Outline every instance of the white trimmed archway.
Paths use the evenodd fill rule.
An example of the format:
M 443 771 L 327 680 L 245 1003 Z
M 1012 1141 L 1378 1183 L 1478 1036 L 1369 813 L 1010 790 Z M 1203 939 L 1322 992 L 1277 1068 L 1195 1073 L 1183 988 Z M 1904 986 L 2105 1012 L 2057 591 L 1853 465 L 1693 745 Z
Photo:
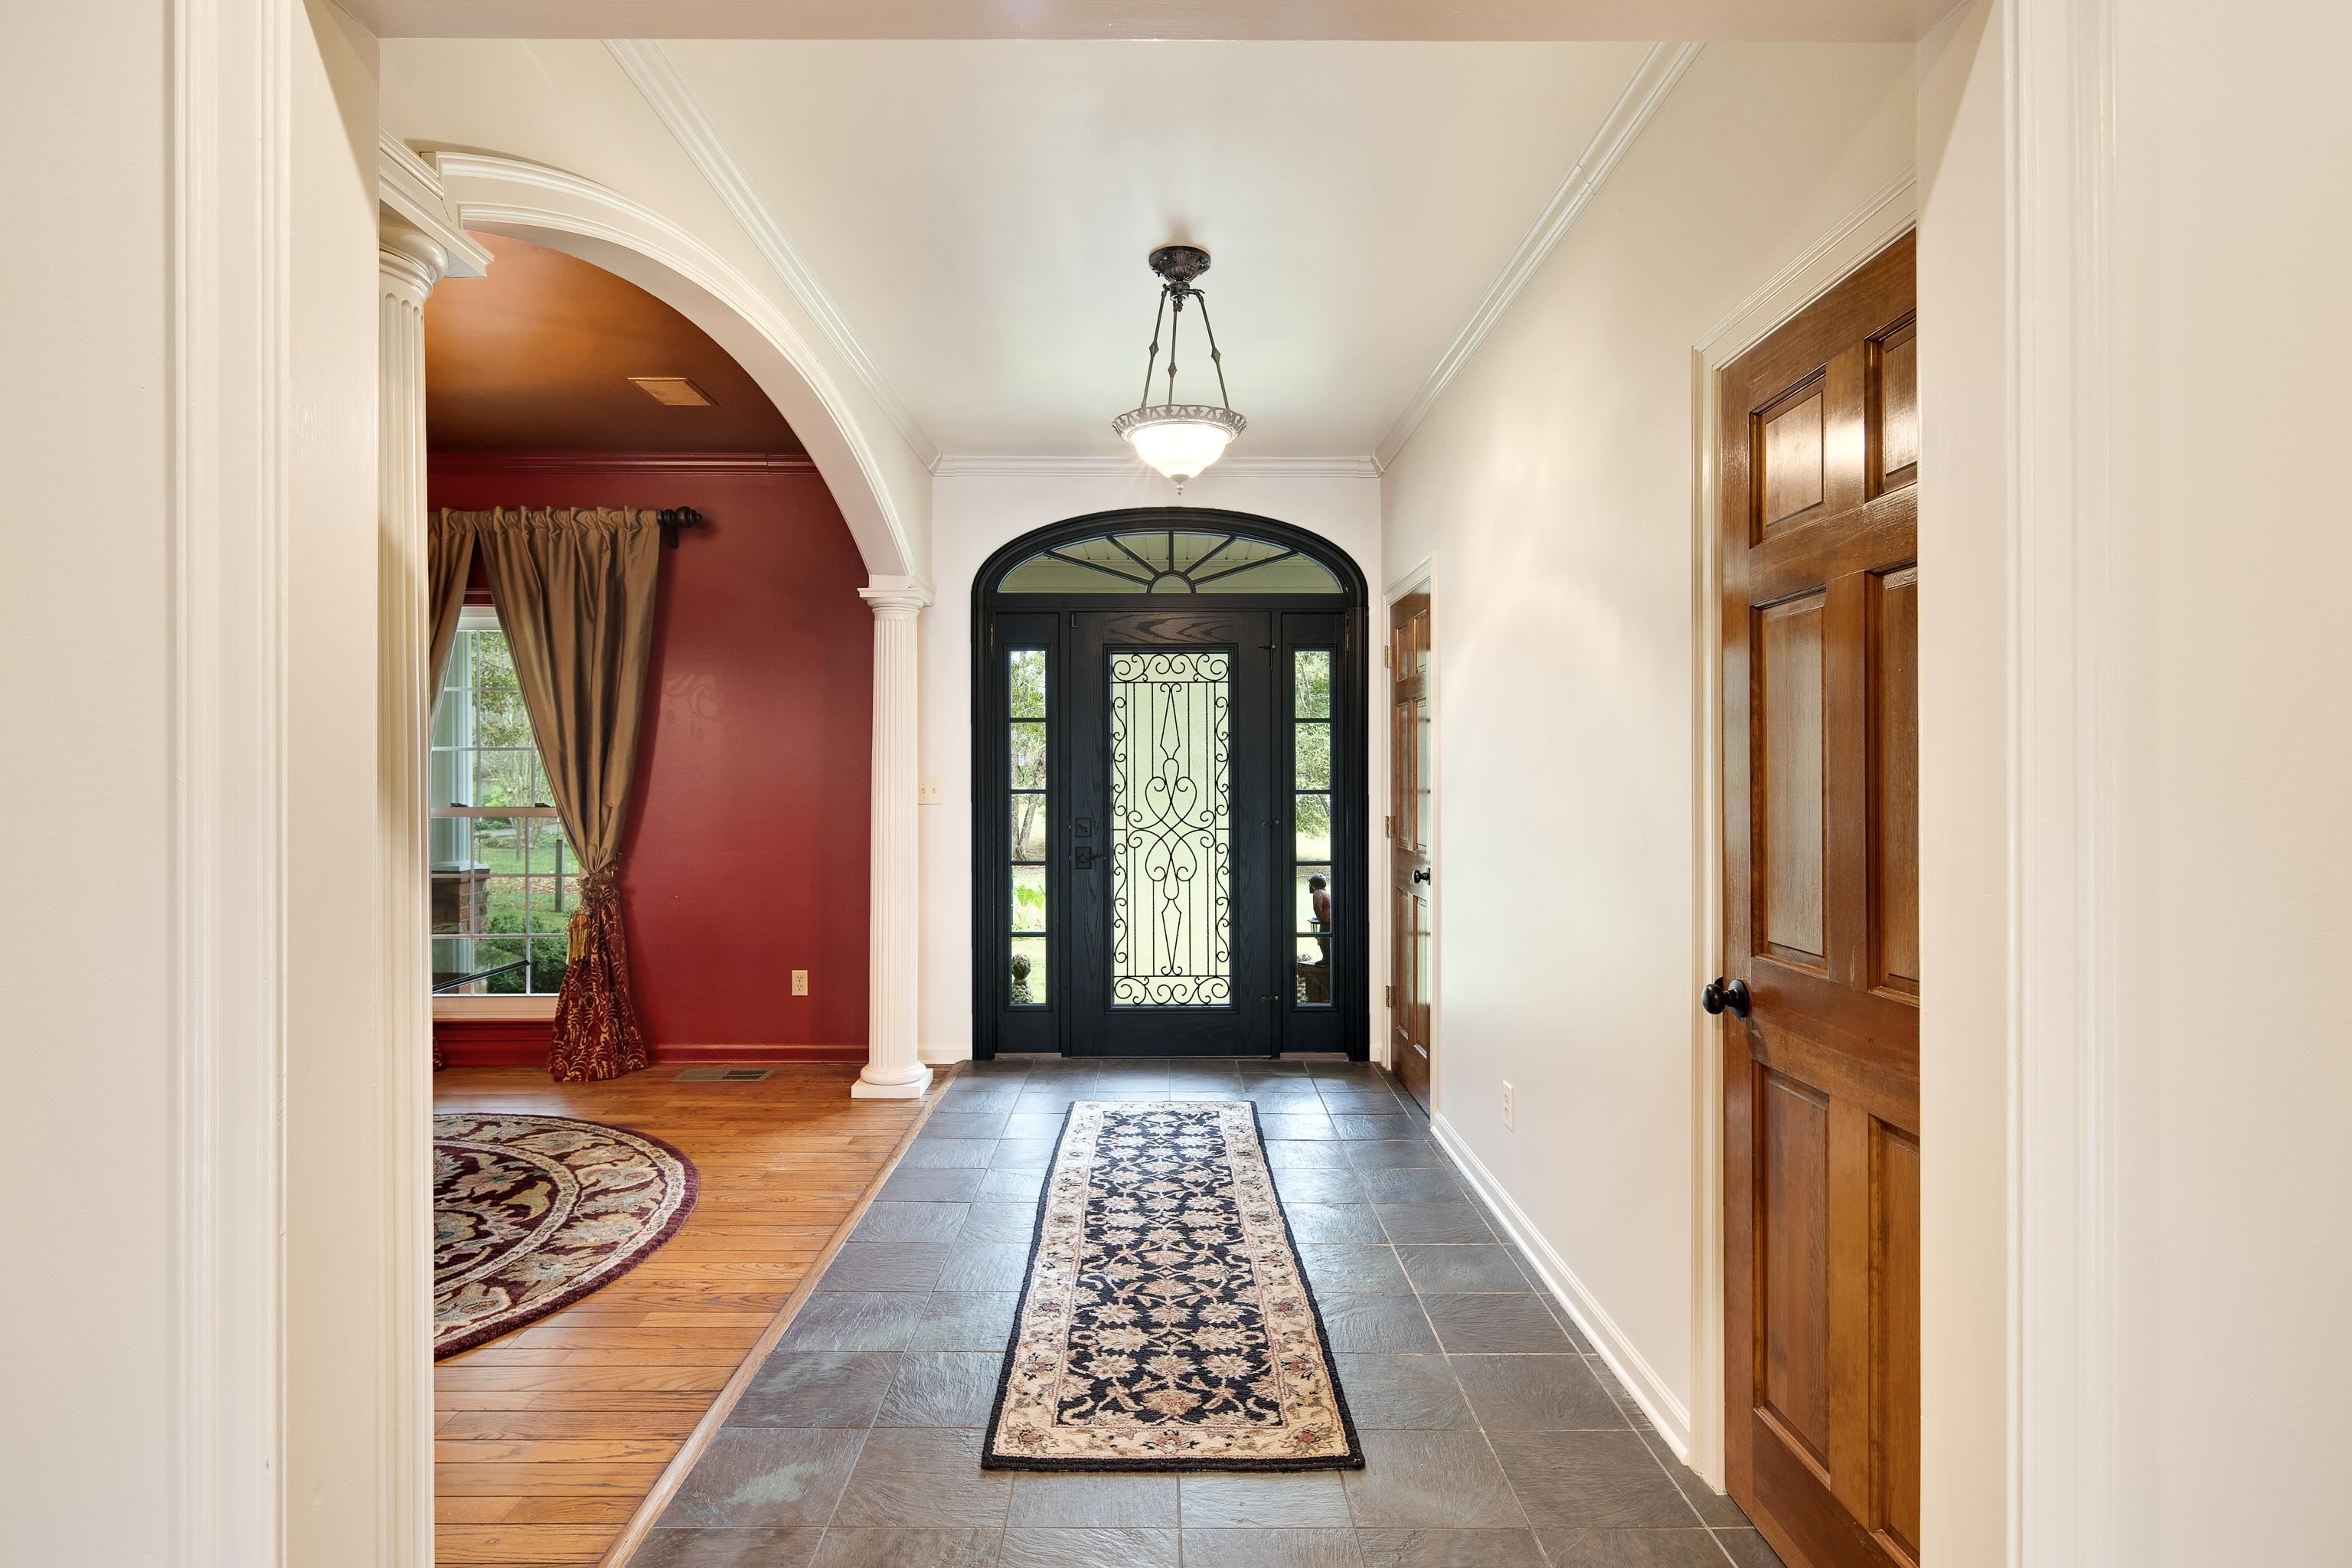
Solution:
M 788 312 L 727 259 L 680 225 L 620 193 L 567 171 L 481 151 L 427 153 L 419 160 L 387 136 L 384 157 L 433 180 L 457 227 L 519 237 L 576 256 L 631 281 L 685 315 L 741 363 L 799 435 L 845 519 L 869 576 L 864 595 L 877 613 L 872 731 L 868 1063 L 856 1092 L 864 1097 L 917 1097 L 931 1077 L 917 1061 L 914 765 L 919 727 L 911 646 L 916 618 L 932 598 L 928 580 L 929 474 L 880 410 L 862 412 Z M 421 452 L 424 413 L 421 376 L 403 379 L 388 368 L 383 393 L 388 422 L 396 405 L 411 422 Z

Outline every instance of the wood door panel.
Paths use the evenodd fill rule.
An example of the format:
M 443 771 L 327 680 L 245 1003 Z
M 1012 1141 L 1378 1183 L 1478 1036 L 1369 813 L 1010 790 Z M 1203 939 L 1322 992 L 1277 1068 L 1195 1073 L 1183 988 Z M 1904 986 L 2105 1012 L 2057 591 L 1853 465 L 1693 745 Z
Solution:
M 1870 1518 L 1905 1556 L 1917 1559 L 1919 1533 L 1920 1466 L 1919 1248 L 1920 1161 L 1917 1141 L 1882 1121 L 1873 1120 L 1872 1311 L 1871 1382 L 1875 1405 L 1870 1424 L 1877 1444 L 1872 1458 L 1875 1480 Z
M 1741 1500 L 1752 1517 L 1774 1521 L 1765 1531 L 1790 1568 L 1803 1564 L 1865 1564 L 1872 1568 L 1896 1568 L 1899 1561 L 1822 1485 L 1817 1472 L 1794 1450 L 1775 1439 L 1756 1442 L 1752 1507 Z M 1757 1426 L 1765 1427 L 1768 1418 L 1758 1416 Z
M 1751 774 L 1758 790 L 1759 840 L 1751 847 L 1762 896 L 1757 921 L 1765 951 L 1798 963 L 1821 963 L 1828 950 L 1824 921 L 1823 629 L 1826 598 L 1819 595 L 1756 611 L 1752 742 L 1759 754 Z
M 1766 1070 L 1762 1073 L 1757 1152 L 1763 1197 L 1759 1208 L 1759 1325 L 1760 1404 L 1825 1467 L 1830 1450 L 1829 1302 L 1829 1097 L 1784 1075 Z
M 1752 1013 L 1726 1030 L 1727 1418 L 1730 1490 L 1791 1568 L 1913 1564 L 1918 1560 L 1918 1012 L 1916 537 L 1918 426 L 1911 244 L 1903 239 L 1722 373 L 1717 441 L 1722 480 L 1725 941 L 1727 972 L 1748 984 Z
M 1756 462 L 1761 491 L 1758 537 L 1801 520 L 1824 501 L 1824 426 L 1822 390 L 1814 381 L 1778 399 L 1775 405 L 1756 416 L 1758 451 Z
M 1869 984 L 1916 998 L 1919 986 L 1917 756 L 1917 570 L 1915 566 L 1866 576 L 1869 721 L 1871 922 L 1874 959 Z
M 1909 321 L 1876 339 L 1872 395 L 1877 451 L 1873 495 L 1916 482 L 1919 449 L 1919 425 L 1916 386 L 1916 323 Z

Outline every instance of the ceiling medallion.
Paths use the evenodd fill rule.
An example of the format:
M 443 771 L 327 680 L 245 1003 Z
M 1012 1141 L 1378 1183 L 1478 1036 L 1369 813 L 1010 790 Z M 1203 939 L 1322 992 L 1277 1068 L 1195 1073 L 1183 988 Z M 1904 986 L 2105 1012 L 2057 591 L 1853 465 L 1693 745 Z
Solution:
M 1139 405 L 1114 419 L 1112 430 L 1128 441 L 1145 462 L 1176 483 L 1180 495 L 1185 482 L 1216 461 L 1231 441 L 1246 428 L 1246 420 L 1231 408 L 1204 293 L 1192 284 L 1210 267 L 1210 253 L 1194 246 L 1175 243 L 1151 251 L 1148 264 L 1163 281 Z M 1220 405 L 1181 403 L 1176 400 L 1177 343 L 1183 311 L 1190 301 L 1197 301 L 1219 384 Z M 1150 403 L 1162 324 L 1170 327 L 1166 401 L 1156 405 Z

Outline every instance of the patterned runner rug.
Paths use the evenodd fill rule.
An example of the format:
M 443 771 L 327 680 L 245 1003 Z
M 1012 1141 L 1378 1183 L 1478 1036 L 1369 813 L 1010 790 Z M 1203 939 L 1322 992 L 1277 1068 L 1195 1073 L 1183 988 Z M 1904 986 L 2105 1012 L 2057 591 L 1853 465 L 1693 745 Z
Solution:
M 995 1469 L 1291 1470 L 1363 1468 L 1363 1455 L 1333 1369 L 1328 1342 L 1269 1174 L 1254 1104 L 1245 1101 L 1079 1102 L 1072 1106 L 1042 1197 L 1031 1261 L 981 1463 Z
M 435 1359 L 478 1346 L 575 1301 L 627 1271 L 672 1235 L 693 1207 L 698 1184 L 693 1167 L 678 1151 L 647 1135 L 586 1121 L 534 1115 L 438 1114 L 435 1115 Z

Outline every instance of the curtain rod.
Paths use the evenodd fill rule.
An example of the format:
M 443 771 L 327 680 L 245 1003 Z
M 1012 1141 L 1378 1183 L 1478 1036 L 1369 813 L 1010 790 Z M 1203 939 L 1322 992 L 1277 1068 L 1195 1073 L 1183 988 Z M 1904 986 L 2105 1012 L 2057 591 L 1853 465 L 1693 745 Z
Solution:
M 660 509 L 656 515 L 662 532 L 665 547 L 673 550 L 677 547 L 679 530 L 699 526 L 704 521 L 698 510 L 690 507 L 670 509 Z

